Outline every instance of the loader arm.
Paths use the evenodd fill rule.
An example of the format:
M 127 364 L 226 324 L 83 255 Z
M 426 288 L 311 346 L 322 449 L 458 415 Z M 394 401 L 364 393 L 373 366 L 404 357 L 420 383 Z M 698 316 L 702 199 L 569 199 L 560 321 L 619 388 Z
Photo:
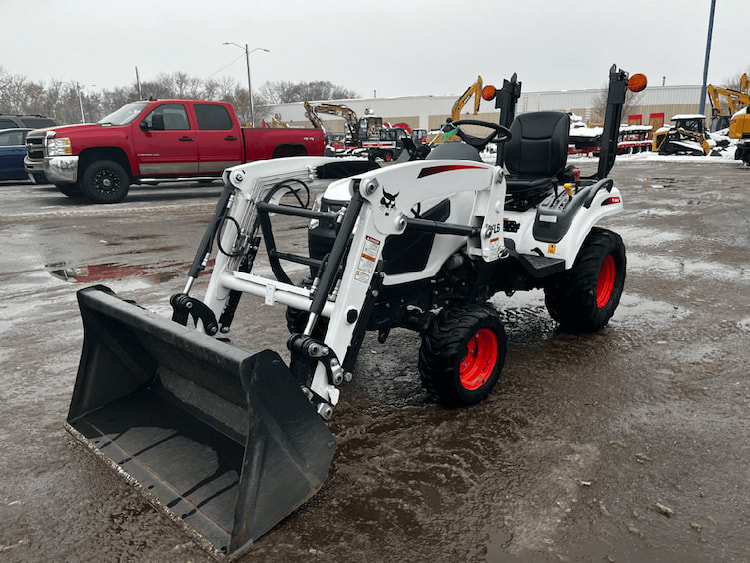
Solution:
M 401 234 L 410 223 L 416 228 L 468 237 L 468 254 L 491 262 L 503 253 L 502 218 L 505 186 L 500 169 L 488 164 L 463 161 L 417 161 L 364 173 L 349 180 L 350 201 L 340 222 L 340 230 L 327 261 L 319 270 L 318 277 L 309 289 L 297 286 L 278 274 L 273 278 L 260 276 L 241 268 L 249 252 L 257 252 L 258 226 L 270 212 L 312 217 L 317 213 L 307 209 L 281 208 L 264 201 L 272 189 L 293 181 L 309 181 L 311 170 L 334 159 L 301 157 L 247 164 L 229 169 L 225 172 L 225 180 L 236 192 L 226 199 L 230 207 L 223 213 L 224 223 L 235 227 L 225 228 L 219 244 L 219 250 L 203 303 L 219 318 L 230 304 L 233 292 L 245 293 L 263 298 L 266 305 L 285 305 L 311 314 L 303 338 L 310 337 L 317 319 L 323 317 L 329 319 L 325 340 L 310 350 L 310 338 L 304 346 L 299 338 L 292 337 L 287 345 L 300 363 L 312 363 L 314 371 L 309 387 L 317 401 L 319 412 L 327 419 L 339 399 L 338 385 L 350 375 L 341 367 L 353 365 L 358 349 L 352 345 L 357 327 L 366 323 L 365 304 L 377 279 L 382 250 L 388 237 Z M 411 217 L 410 210 L 428 193 L 437 198 L 463 191 L 477 192 L 472 222 L 468 225 L 427 224 Z M 278 256 L 270 232 L 265 231 L 263 237 L 269 256 Z M 284 259 L 309 263 L 310 259 L 285 255 Z M 229 331 L 229 326 L 223 325 L 219 328 L 224 335 Z

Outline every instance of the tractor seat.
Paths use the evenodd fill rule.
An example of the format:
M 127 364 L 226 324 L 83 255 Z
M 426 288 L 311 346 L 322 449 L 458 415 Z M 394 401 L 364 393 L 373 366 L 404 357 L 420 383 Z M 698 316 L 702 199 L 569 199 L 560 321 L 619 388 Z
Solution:
M 560 181 L 567 181 L 572 172 L 566 169 L 570 123 L 568 115 L 560 112 L 543 111 L 518 115 L 510 126 L 512 137 L 505 143 L 505 165 L 509 173 L 506 177 L 508 198 L 510 203 L 516 207 L 527 208 L 537 203 L 556 190 Z
M 455 141 L 441 143 L 436 146 L 430 151 L 425 160 L 469 160 L 483 162 L 477 149 L 465 143 Z

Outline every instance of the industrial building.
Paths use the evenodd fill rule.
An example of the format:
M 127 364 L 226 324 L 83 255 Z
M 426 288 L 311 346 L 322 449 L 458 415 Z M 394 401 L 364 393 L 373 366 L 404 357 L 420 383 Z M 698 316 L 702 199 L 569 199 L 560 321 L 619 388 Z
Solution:
M 368 109 L 389 123 L 406 123 L 413 129 L 433 130 L 439 128 L 451 114 L 451 110 L 458 96 L 411 96 L 391 98 L 359 98 L 355 99 L 309 101 L 313 103 L 325 102 L 346 105 L 361 117 Z M 674 114 L 698 113 L 700 100 L 701 86 L 651 86 L 637 94 L 630 93 L 623 112 L 623 123 L 651 125 L 656 129 L 669 121 Z M 604 106 L 606 99 L 605 89 L 587 89 L 562 91 L 522 92 L 517 105 L 517 114 L 546 110 L 571 112 L 580 116 L 588 123 L 601 121 L 601 115 L 596 111 Z M 267 108 L 265 121 L 270 125 L 273 117 L 291 126 L 311 127 L 302 103 L 285 103 Z M 497 122 L 497 111 L 493 102 L 482 101 L 479 113 L 473 116 L 473 103 L 465 105 L 461 116 Z M 326 131 L 343 133 L 345 129 L 344 120 L 335 116 L 321 115 Z M 709 101 L 702 113 L 707 116 L 712 115 Z

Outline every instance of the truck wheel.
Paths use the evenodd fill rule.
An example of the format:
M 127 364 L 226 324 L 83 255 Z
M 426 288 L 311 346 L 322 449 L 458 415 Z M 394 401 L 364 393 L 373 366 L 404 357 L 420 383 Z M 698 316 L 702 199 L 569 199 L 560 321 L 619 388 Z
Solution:
M 594 227 L 584 241 L 573 267 L 544 288 L 545 294 L 545 303 L 551 316 L 565 329 L 577 332 L 590 332 L 598 330 L 607 324 L 618 306 L 623 289 L 626 275 L 626 257 L 624 244 L 620 236 L 612 231 Z
M 80 188 L 78 184 L 54 184 L 58 191 L 68 197 L 73 198 L 81 197 L 83 195 Z
M 446 407 L 462 406 L 474 404 L 486 398 L 497 383 L 504 364 L 506 352 L 506 334 L 496 311 L 488 306 L 471 306 L 445 311 L 435 318 L 422 336 L 418 366 L 423 386 Z
M 121 165 L 113 161 L 104 160 L 91 163 L 85 169 L 83 173 L 81 187 L 83 194 L 96 203 L 116 203 L 122 201 L 128 193 L 130 182 L 129 176 Z

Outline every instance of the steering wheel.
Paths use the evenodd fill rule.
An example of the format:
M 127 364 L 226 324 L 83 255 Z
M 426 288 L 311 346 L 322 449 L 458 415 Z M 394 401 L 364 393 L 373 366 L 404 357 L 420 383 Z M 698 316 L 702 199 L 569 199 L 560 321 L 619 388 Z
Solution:
M 489 142 L 505 142 L 512 138 L 512 132 L 506 127 L 495 123 L 478 120 L 468 119 L 462 119 L 445 124 L 458 127 L 456 133 L 463 142 L 475 148 L 481 152 Z M 467 134 L 459 128 L 462 125 L 474 125 L 492 129 L 491 133 L 485 137 L 479 137 Z

